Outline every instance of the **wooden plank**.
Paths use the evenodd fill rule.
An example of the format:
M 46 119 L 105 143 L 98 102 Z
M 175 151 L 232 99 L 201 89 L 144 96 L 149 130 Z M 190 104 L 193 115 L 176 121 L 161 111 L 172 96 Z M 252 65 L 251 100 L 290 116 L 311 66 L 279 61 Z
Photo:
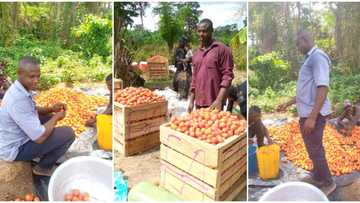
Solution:
M 127 140 L 134 139 L 134 138 L 154 132 L 158 132 L 160 129 L 160 125 L 164 123 L 166 121 L 166 117 L 164 116 L 156 118 L 137 122 L 129 124 L 126 126 L 121 126 L 120 124 L 120 128 L 124 128 L 123 132 L 124 134 L 124 139 Z
M 162 144 L 160 150 L 160 154 L 161 160 L 164 160 L 182 170 L 186 171 L 191 175 L 196 177 L 202 181 L 206 183 L 215 187 L 217 185 L 218 177 L 220 175 L 218 170 L 210 168 L 174 150 L 173 150 L 165 145 Z
M 210 168 L 198 162 L 162 144 L 160 151 L 160 155 L 161 159 L 182 170 L 204 182 L 214 187 L 218 187 L 227 180 L 241 168 L 246 162 L 246 147 L 242 148 L 233 156 L 234 160 L 232 164 L 226 168 L 222 167 L 221 166 L 221 170 L 215 169 Z
M 126 140 L 124 144 L 124 148 L 123 153 L 125 156 L 128 156 L 137 154 L 142 153 L 155 147 L 160 145 L 159 134 L 159 132 L 155 132 L 130 140 Z
M 135 106 L 125 106 L 115 102 L 114 106 L 115 114 L 115 122 L 124 123 L 124 125 L 134 122 L 144 120 L 151 119 L 155 117 L 167 116 L 167 100 L 162 102 L 147 104 L 143 104 Z
M 239 158 L 240 157 L 242 157 L 245 153 L 246 155 L 247 149 L 247 140 L 245 136 L 244 138 L 234 145 L 234 152 L 231 157 L 227 157 L 227 159 L 223 160 L 219 168 L 220 171 L 224 171 L 225 170 L 235 163 Z M 225 157 L 221 158 L 224 159 L 224 158 Z
M 247 184 L 246 172 L 245 174 L 241 176 L 241 177 L 229 190 L 224 193 L 220 199 L 222 201 L 231 201 L 235 199 L 246 186 Z
M 246 183 L 246 179 L 242 179 L 241 176 L 246 177 L 246 166 L 242 167 L 239 171 L 239 173 L 235 174 L 231 185 L 225 191 L 221 191 L 221 187 L 217 190 L 214 188 L 200 181 L 195 178 L 163 161 L 161 163 L 161 180 L 160 182 L 161 186 L 167 189 L 177 195 L 186 200 L 193 201 L 205 201 L 222 200 L 222 198 L 227 198 L 229 199 L 234 198 L 235 193 L 242 190 L 233 186 L 238 184 L 240 178 L 244 186 Z
M 220 161 L 220 159 L 224 161 L 227 156 L 220 156 L 224 151 L 230 147 L 227 146 L 238 146 L 240 149 L 240 145 L 234 145 L 238 142 L 244 137 L 242 136 L 233 136 L 225 140 L 224 142 L 217 145 L 213 145 L 202 141 L 177 131 L 171 129 L 168 124 L 163 124 L 160 128 L 160 137 L 161 143 L 166 145 L 175 150 L 203 164 L 212 168 L 218 168 Z M 238 150 L 231 148 L 233 154 Z

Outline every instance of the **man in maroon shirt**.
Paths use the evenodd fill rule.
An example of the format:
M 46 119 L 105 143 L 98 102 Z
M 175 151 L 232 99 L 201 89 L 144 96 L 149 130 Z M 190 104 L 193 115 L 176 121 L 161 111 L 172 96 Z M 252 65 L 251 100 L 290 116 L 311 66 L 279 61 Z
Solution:
M 192 112 L 194 105 L 198 108 L 204 108 L 209 107 L 211 108 L 222 109 L 227 90 L 229 88 L 234 77 L 233 70 L 233 59 L 230 48 L 219 42 L 216 42 L 212 37 L 213 29 L 212 22 L 208 19 L 202 19 L 196 28 L 200 39 L 200 47 L 193 56 L 192 61 L 194 69 L 190 91 L 190 103 L 188 108 L 188 112 Z

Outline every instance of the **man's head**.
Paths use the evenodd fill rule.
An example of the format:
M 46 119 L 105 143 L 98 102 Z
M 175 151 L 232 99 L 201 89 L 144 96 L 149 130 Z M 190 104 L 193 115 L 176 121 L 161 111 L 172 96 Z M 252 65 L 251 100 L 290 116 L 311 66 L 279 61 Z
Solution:
M 26 90 L 30 91 L 31 90 L 35 90 L 38 84 L 40 77 L 40 63 L 36 58 L 28 56 L 24 56 L 26 57 L 21 58 L 19 62 L 18 71 L 18 79 L 20 83 L 24 86 Z
M 212 39 L 213 28 L 213 24 L 211 20 L 207 19 L 204 19 L 200 21 L 197 26 L 197 30 L 200 40 L 202 44 L 205 44 L 211 41 Z
M 110 92 L 112 92 L 112 74 L 109 74 L 105 79 L 107 87 Z
M 302 30 L 297 33 L 296 44 L 297 47 L 300 52 L 305 55 L 307 52 L 311 50 L 311 49 L 314 45 L 314 41 L 312 36 L 309 32 L 305 30 Z
M 259 119 L 261 119 L 261 109 L 257 106 L 251 106 L 249 110 L 249 123 L 251 123 L 255 122 Z

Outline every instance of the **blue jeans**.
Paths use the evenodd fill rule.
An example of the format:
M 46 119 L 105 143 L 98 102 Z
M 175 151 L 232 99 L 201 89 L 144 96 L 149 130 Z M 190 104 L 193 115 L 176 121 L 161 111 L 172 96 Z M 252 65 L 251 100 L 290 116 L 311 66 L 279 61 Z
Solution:
M 304 125 L 306 118 L 300 118 L 300 128 L 303 140 L 310 159 L 312 160 L 313 165 L 313 169 L 312 174 L 314 179 L 328 184 L 332 183 L 331 175 L 325 155 L 325 152 L 323 144 L 323 138 L 324 130 L 326 122 L 326 117 L 319 115 L 316 121 L 315 127 L 311 134 L 304 135 L 303 131 Z
M 41 168 L 50 169 L 55 165 L 57 160 L 66 153 L 66 152 L 75 139 L 75 133 L 71 127 L 56 127 L 51 134 L 42 144 L 38 144 L 32 141 L 27 142 L 19 148 L 19 152 L 15 160 L 16 161 L 30 161 L 35 158 L 40 158 L 40 162 L 38 164 Z M 46 116 L 39 116 L 42 124 L 46 123 L 47 121 L 51 119 L 52 115 Z

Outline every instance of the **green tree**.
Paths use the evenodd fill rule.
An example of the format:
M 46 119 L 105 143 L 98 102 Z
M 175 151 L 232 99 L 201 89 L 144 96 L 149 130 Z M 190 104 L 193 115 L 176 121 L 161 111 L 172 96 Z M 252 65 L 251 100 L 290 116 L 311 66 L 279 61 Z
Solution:
M 200 4 L 197 2 L 186 2 L 182 3 L 178 3 L 177 5 L 178 11 L 177 10 L 177 15 L 182 27 L 184 27 L 185 33 L 184 33 L 186 37 L 187 37 L 189 41 L 193 41 L 195 37 L 193 37 L 196 32 L 197 25 L 199 21 L 199 18 L 203 12 L 200 8 Z
M 173 49 L 174 45 L 180 38 L 184 32 L 184 27 L 181 27 L 181 22 L 175 17 L 177 17 L 175 9 L 175 4 L 170 2 L 160 2 L 158 7 L 154 8 L 154 13 L 159 15 L 160 17 L 159 26 L 159 30 L 162 37 L 166 42 L 168 47 L 169 53 L 171 53 Z

